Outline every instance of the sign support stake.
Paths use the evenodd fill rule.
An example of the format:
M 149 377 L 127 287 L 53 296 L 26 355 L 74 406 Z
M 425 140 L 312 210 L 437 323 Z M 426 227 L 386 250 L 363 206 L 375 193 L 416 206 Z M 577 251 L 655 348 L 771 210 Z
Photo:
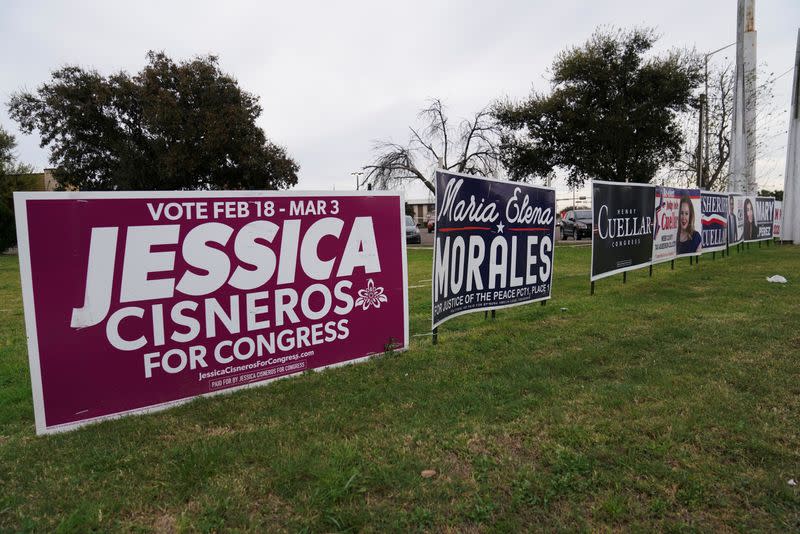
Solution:
M 625 284 L 627 279 L 627 271 L 625 272 L 623 272 L 623 284 Z
M 595 291 L 595 281 L 591 281 L 590 288 L 590 295 L 594 295 Z
M 438 327 L 432 329 L 432 343 L 433 345 L 437 345 L 438 343 Z
M 649 267 L 649 276 L 652 277 L 653 275 L 653 268 L 652 263 Z
M 674 270 L 675 266 L 675 260 L 673 260 L 675 259 L 671 260 L 671 270 Z

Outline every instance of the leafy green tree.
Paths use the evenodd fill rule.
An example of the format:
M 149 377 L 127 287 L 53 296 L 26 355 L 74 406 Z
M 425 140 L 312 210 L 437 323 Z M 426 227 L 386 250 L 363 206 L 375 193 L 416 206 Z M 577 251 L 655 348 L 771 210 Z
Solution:
M 556 57 L 552 66 L 551 90 L 550 94 L 532 93 L 528 99 L 518 103 L 503 102 L 496 105 L 494 113 L 503 130 L 501 149 L 505 166 L 513 178 L 547 177 L 559 170 L 566 172 L 569 186 L 580 186 L 587 179 L 641 182 L 649 182 L 659 169 L 677 158 L 680 153 L 683 139 L 676 115 L 689 108 L 692 102 L 692 92 L 701 79 L 697 59 L 690 54 L 674 51 L 661 56 L 648 55 L 657 39 L 653 31 L 648 29 L 634 29 L 629 31 L 597 30 L 584 45 L 563 51 Z
M 0 126 L 0 176 L 7 174 L 7 170 L 13 163 L 14 159 L 14 155 L 13 151 L 16 145 L 15 138 Z
M 32 172 L 32 167 L 17 162 L 14 150 L 16 146 L 16 139 L 0 126 L 0 253 L 16 244 L 16 232 L 13 201 L 13 191 L 29 190 L 31 186 L 31 178 L 25 175 Z
M 15 225 L 15 221 L 13 209 L 6 204 L 5 194 L 0 201 L 0 254 L 16 244 Z
M 38 129 L 42 137 L 41 146 L 51 148 L 50 162 L 58 169 L 55 176 L 62 187 L 95 190 L 279 189 L 296 184 L 298 167 L 283 148 L 269 141 L 255 122 L 262 110 L 257 97 L 241 89 L 235 79 L 219 70 L 217 56 L 207 56 L 177 63 L 164 54 L 150 51 L 147 55 L 147 65 L 134 76 L 123 71 L 107 77 L 76 66 L 67 66 L 52 73 L 52 80 L 32 92 L 15 92 L 9 103 L 9 112 L 26 134 Z
M 763 189 L 758 192 L 758 196 L 773 197 L 778 201 L 783 201 L 783 190 L 773 190 Z
M 35 178 L 27 174 L 10 174 L 6 175 L 0 175 L 0 253 L 17 244 L 14 206 L 13 201 L 13 193 L 16 191 L 29 191 L 33 189 Z M 22 170 L 27 170 L 30 168 L 23 166 Z

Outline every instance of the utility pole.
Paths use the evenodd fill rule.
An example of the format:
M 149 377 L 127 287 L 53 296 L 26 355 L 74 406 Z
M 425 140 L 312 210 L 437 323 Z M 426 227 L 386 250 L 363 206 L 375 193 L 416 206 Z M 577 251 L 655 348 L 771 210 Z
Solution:
M 757 59 L 757 33 L 755 29 L 755 0 L 744 0 L 744 40 L 743 44 L 744 52 L 743 65 L 744 69 L 745 131 L 747 147 L 747 154 L 745 179 L 746 189 L 749 194 L 755 194 L 757 191 L 755 141 L 756 129 L 757 83 L 756 77 Z
M 710 157 L 709 144 L 709 136 L 708 99 L 709 92 L 708 89 L 708 59 L 711 54 L 706 54 L 704 57 L 704 93 L 706 97 L 705 117 L 704 124 L 705 128 L 704 132 L 705 140 L 705 145 L 704 164 L 708 166 Z
M 704 186 L 703 170 L 704 170 L 703 146 L 704 128 L 704 111 L 706 107 L 706 94 L 701 94 L 699 101 L 700 106 L 699 111 L 698 146 L 697 144 L 697 182 L 698 188 L 702 189 Z
M 738 192 L 754 193 L 756 189 L 755 164 L 756 98 L 756 38 L 754 8 L 755 0 L 738 0 L 737 11 L 737 57 L 734 87 L 734 103 L 731 136 L 730 171 L 729 191 Z
M 351 172 L 350 174 L 356 178 L 356 190 L 359 190 L 359 177 L 365 173 L 361 171 L 357 171 L 355 172 Z

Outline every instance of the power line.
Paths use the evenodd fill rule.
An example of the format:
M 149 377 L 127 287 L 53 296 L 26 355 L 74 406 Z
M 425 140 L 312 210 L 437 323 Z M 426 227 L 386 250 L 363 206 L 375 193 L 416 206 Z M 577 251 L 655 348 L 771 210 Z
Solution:
M 770 155 L 776 152 L 787 149 L 785 144 L 784 146 L 771 150 L 768 152 L 760 154 L 757 155 L 757 158 L 762 158 L 766 156 Z
M 793 67 L 791 67 L 783 73 L 776 77 L 772 80 L 773 82 L 779 79 L 784 76 L 790 72 L 794 69 L 794 65 Z

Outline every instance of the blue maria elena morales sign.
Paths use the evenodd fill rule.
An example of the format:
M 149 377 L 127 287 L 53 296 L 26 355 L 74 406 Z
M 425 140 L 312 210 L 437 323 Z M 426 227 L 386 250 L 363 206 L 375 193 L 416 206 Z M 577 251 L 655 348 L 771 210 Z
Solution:
M 550 188 L 441 171 L 436 171 L 436 227 L 432 284 L 432 322 L 434 328 L 451 318 L 470 312 L 508 307 L 550 299 L 552 282 L 555 217 L 555 190 Z

